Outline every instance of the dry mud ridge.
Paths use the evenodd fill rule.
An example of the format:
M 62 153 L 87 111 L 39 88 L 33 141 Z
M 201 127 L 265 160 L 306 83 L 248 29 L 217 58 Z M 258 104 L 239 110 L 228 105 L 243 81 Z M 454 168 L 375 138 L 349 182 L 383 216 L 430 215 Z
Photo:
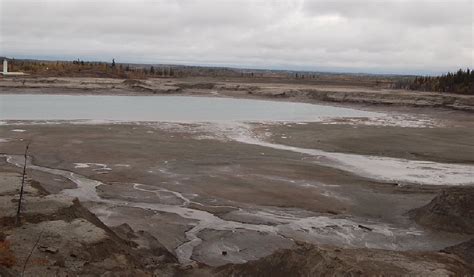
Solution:
M 474 240 L 450 247 L 438 252 L 394 251 L 370 249 L 347 249 L 330 246 L 298 243 L 291 249 L 279 250 L 268 256 L 258 260 L 236 265 L 230 264 L 215 268 L 196 263 L 186 266 L 180 265 L 172 254 L 152 236 L 142 231 L 134 232 L 126 223 L 110 229 L 76 199 L 64 196 L 48 195 L 42 187 L 42 183 L 33 179 L 28 179 L 24 201 L 27 208 L 23 211 L 21 225 L 15 225 L 15 215 L 21 176 L 16 168 L 9 166 L 3 160 L 0 164 L 0 276 L 50 276 L 224 276 L 346 276 L 386 275 L 395 276 L 408 275 L 445 276 L 449 275 L 464 276 L 474 274 L 473 264 Z M 473 188 L 465 189 L 450 189 L 443 191 L 428 205 L 411 212 L 416 216 L 430 217 L 432 224 L 437 221 L 437 216 L 451 216 L 455 222 L 467 222 L 472 219 L 472 206 Z M 445 210 L 453 211 L 451 215 L 442 214 Z
M 431 92 L 397 90 L 378 87 L 366 87 L 358 85 L 314 83 L 303 82 L 299 83 L 294 83 L 282 81 L 260 80 L 241 78 L 231 79 L 217 78 L 152 78 L 144 80 L 130 80 L 99 78 L 33 77 L 27 78 L 16 78 L 0 79 L 0 93 L 17 93 L 98 94 L 131 95 L 179 94 L 194 95 L 215 95 L 238 97 L 283 99 L 307 102 L 329 102 L 390 105 L 401 106 L 438 107 L 467 111 L 474 111 L 474 95 L 461 95 Z
M 470 234 L 474 234 L 474 187 L 456 187 L 443 190 L 428 204 L 415 210 L 413 210 L 409 213 L 419 224 L 430 228 L 444 231 Z
M 326 246 L 320 246 L 301 244 L 294 249 L 286 250 L 280 250 L 267 257 L 246 264 L 225 266 L 217 270 L 219 276 L 323 276 L 400 276 L 404 275 L 419 276 L 444 276 L 453 275 L 462 276 L 472 274 L 473 270 L 468 268 L 464 262 L 453 256 L 440 253 L 406 252 L 399 252 L 383 250 L 365 249 L 342 249 Z

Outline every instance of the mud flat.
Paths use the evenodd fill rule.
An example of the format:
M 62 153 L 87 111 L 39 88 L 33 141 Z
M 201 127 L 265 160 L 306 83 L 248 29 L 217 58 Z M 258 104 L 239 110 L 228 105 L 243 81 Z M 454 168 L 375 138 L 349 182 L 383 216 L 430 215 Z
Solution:
M 397 90 L 374 86 L 350 85 L 343 82 L 329 84 L 322 82 L 281 80 L 250 78 L 218 78 L 206 77 L 184 78 L 151 78 L 144 80 L 131 80 L 99 78 L 36 77 L 28 78 L 8 78 L 0 79 L 0 92 L 4 94 L 14 93 L 43 94 L 65 94 L 82 95 L 86 94 L 99 95 L 168 95 L 172 94 L 189 95 L 207 95 L 227 97 L 252 98 L 258 98 L 311 103 L 326 102 L 343 105 L 347 103 L 361 105 L 385 105 L 405 107 L 440 107 L 452 110 L 474 111 L 474 95 L 462 95 L 428 92 Z
M 427 205 L 443 191 L 452 188 L 472 188 L 474 177 L 472 114 L 455 111 L 428 111 L 407 109 L 404 113 L 386 108 L 384 118 L 350 117 L 309 122 L 157 122 L 33 121 L 4 120 L 0 126 L 0 180 L 2 184 L 2 242 L 9 244 L 10 263 L 2 270 L 12 274 L 20 273 L 28 253 L 41 231 L 43 236 L 29 266 L 30 272 L 91 274 L 129 270 L 129 274 L 210 275 L 260 275 L 264 272 L 296 273 L 301 275 L 350 273 L 367 274 L 472 274 L 467 255 L 473 235 L 454 229 L 433 228 L 413 218 L 413 211 Z M 22 154 L 27 143 L 31 145 L 27 164 L 29 180 L 22 228 L 13 224 L 18 185 L 23 159 Z M 469 207 L 463 207 L 455 212 L 463 224 L 470 224 Z M 117 254 L 106 254 L 103 250 L 110 246 Z M 363 257 L 363 262 L 355 261 L 355 256 Z M 310 257 L 301 265 L 302 257 Z M 20 243 L 27 236 L 27 243 Z

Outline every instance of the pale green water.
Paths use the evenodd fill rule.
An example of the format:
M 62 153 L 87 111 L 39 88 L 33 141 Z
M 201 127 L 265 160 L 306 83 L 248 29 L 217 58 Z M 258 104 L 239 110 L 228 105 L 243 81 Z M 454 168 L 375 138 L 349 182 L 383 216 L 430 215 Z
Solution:
M 87 95 L 81 96 L 59 95 L 0 95 L 0 120 L 106 120 L 129 121 L 187 121 L 201 122 L 224 121 L 313 121 L 331 117 L 367 117 L 380 116 L 381 114 L 345 108 L 311 104 L 269 101 L 228 98 L 180 96 L 93 96 Z

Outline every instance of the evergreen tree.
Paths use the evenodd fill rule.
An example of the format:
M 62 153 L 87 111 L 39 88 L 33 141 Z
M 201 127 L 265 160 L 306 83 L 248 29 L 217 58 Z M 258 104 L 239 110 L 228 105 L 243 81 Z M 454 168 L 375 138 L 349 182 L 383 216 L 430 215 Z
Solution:
M 460 69 L 455 73 L 448 72 L 447 74 L 435 77 L 425 77 L 417 76 L 407 85 L 399 84 L 395 85 L 400 88 L 405 88 L 413 90 L 430 91 L 447 92 L 451 93 L 468 94 L 474 95 L 474 76 L 473 71 L 469 69 L 464 70 Z

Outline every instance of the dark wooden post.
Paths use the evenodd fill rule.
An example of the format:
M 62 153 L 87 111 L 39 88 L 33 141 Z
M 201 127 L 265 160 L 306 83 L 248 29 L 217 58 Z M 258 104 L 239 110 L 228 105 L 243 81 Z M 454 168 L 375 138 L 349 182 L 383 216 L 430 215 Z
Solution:
M 29 144 L 26 147 L 24 155 L 24 165 L 23 169 L 21 186 L 20 191 L 20 195 L 16 217 L 16 225 L 18 225 L 20 224 L 20 220 L 21 208 L 22 201 L 24 190 L 24 186 L 26 174 L 27 155 Z

